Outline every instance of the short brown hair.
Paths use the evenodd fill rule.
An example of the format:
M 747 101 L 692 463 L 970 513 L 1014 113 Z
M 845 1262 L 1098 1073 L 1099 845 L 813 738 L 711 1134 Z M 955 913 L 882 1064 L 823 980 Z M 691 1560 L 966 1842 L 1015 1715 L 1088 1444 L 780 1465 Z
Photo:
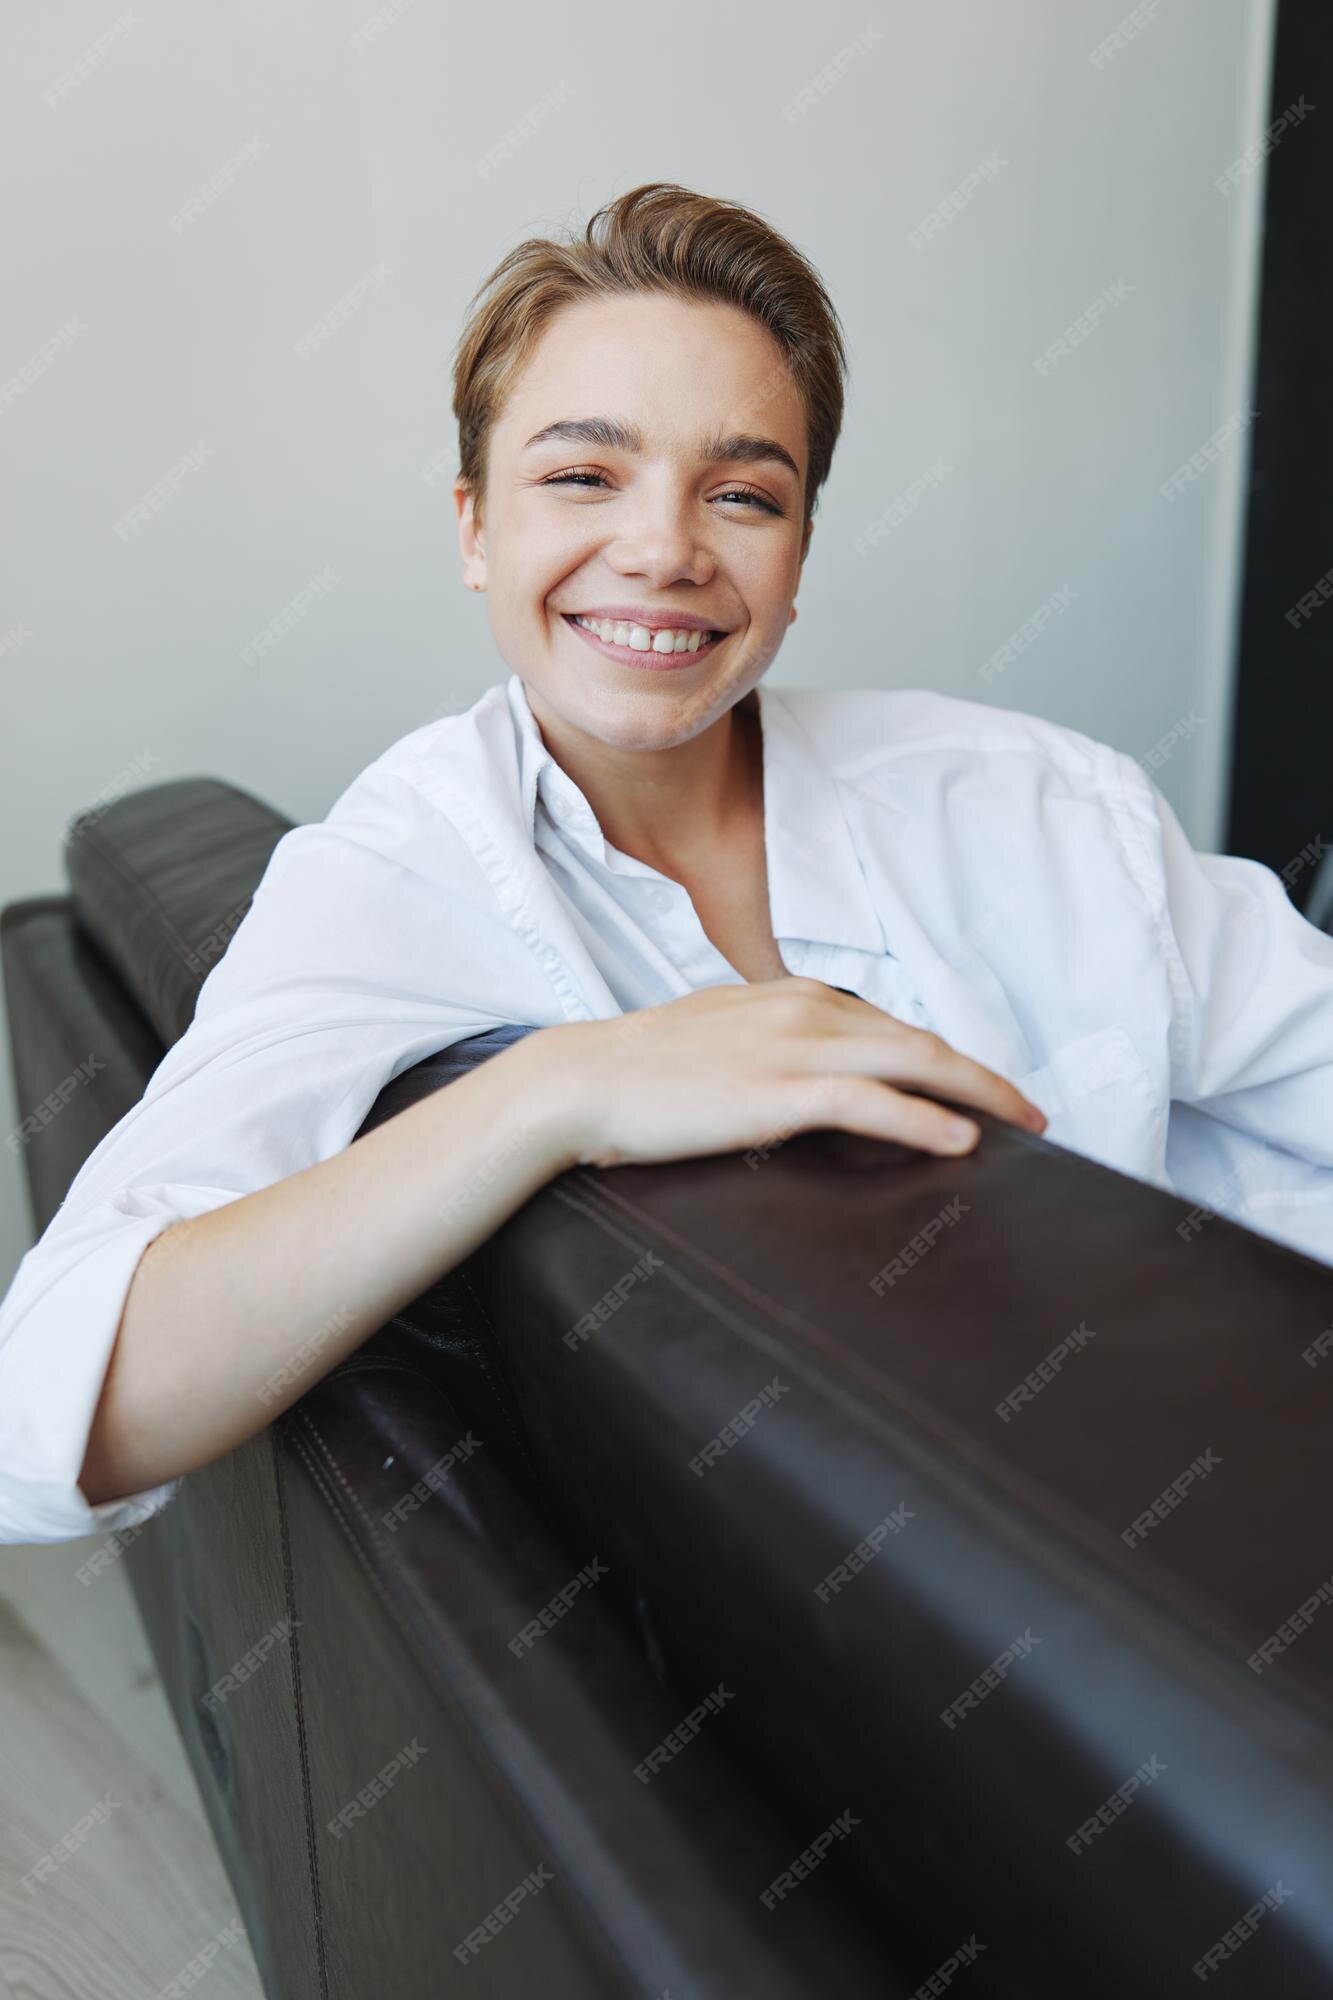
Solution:
M 808 520 L 829 471 L 843 416 L 846 354 L 839 318 L 814 267 L 793 245 L 750 209 L 664 181 L 641 185 L 606 204 L 589 219 L 582 241 L 529 238 L 510 251 L 473 296 L 455 354 L 453 408 L 459 429 L 459 478 L 471 493 L 479 519 L 485 485 L 489 433 L 549 320 L 562 306 L 598 296 L 663 291 L 685 298 L 726 303 L 744 310 L 768 331 L 783 356 L 769 394 L 791 379 L 804 399 L 808 456 L 804 509 Z M 756 411 L 768 397 L 761 391 L 750 404 Z

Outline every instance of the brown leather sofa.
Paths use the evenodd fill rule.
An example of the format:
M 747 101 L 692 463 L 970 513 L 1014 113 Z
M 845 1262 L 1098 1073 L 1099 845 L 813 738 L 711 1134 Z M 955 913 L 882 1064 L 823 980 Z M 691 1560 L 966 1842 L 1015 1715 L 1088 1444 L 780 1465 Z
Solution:
M 253 1442 L 185 1480 L 177 1500 L 121 1544 L 154 1651 L 270 1996 L 521 1996 L 1078 1995 L 1333 1994 L 1333 1355 L 1333 1269 L 1047 1143 L 986 1120 L 979 1153 L 954 1163 L 835 1133 L 806 1134 L 769 1152 L 563 1176 Z M 151 786 L 73 824 L 66 848 L 69 895 L 11 904 L 0 928 L 18 1104 L 35 1104 L 92 1048 L 104 1066 L 24 1151 L 36 1228 L 44 1227 L 90 1147 L 140 1096 L 289 823 L 235 787 L 196 778 Z M 368 1110 L 367 1129 L 524 1032 L 520 1023 L 408 1070 Z M 264 1662 L 219 1700 L 218 1678 L 247 1656 Z

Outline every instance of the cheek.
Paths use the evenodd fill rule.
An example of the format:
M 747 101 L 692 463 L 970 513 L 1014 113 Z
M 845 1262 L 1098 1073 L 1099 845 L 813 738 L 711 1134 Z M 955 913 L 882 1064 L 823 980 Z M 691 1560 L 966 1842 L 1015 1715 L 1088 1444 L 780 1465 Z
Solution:
M 787 606 L 794 593 L 799 575 L 799 566 L 795 549 L 783 547 L 756 557 L 735 573 L 737 582 L 756 617 L 784 617 Z
M 548 614 L 546 599 L 558 592 L 580 565 L 580 556 L 551 535 L 529 535 L 518 541 L 511 539 L 500 544 L 490 563 L 488 586 L 493 612 L 512 626 L 541 622 Z
M 569 580 L 596 561 L 598 545 L 577 522 L 543 522 L 532 528 L 522 541 L 521 552 L 510 572 L 511 582 L 521 583 L 521 594 L 538 607 L 545 598 L 568 584 Z

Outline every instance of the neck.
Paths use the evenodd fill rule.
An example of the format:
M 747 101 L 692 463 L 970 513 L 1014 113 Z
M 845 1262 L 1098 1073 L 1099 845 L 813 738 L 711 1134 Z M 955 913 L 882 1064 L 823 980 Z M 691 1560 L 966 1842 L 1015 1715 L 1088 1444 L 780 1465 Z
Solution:
M 676 878 L 701 857 L 716 854 L 738 823 L 757 811 L 762 817 L 762 735 L 754 689 L 690 740 L 668 748 L 637 751 L 606 744 L 568 723 L 529 688 L 529 705 L 548 750 L 585 795 L 608 842 L 622 852 Z

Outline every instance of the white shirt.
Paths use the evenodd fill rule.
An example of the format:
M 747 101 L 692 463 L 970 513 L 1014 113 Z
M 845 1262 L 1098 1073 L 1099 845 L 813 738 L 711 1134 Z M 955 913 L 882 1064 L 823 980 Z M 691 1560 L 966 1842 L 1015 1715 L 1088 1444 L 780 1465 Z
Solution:
M 1276 874 L 1252 860 L 1195 853 L 1166 801 L 1132 758 L 1062 725 L 925 691 L 774 690 L 760 684 L 767 866 L 773 932 L 788 971 L 847 988 L 1012 1079 L 1049 1114 L 1047 1139 L 1168 1189 L 1333 1263 L 1333 941 L 1297 913 Z M 249 911 L 201 989 L 193 1022 L 156 1069 L 142 1098 L 92 1152 L 0 1305 L 0 1541 L 40 1541 L 132 1526 L 167 1504 L 180 1480 L 90 1508 L 75 1483 L 130 1280 L 143 1248 L 175 1219 L 196 1216 L 342 1151 L 389 1080 L 437 1050 L 498 1025 L 606 1018 L 742 977 L 707 939 L 685 888 L 606 843 L 585 795 L 546 751 L 517 674 L 461 712 L 401 737 L 354 779 L 321 822 L 294 827 L 278 841 Z

